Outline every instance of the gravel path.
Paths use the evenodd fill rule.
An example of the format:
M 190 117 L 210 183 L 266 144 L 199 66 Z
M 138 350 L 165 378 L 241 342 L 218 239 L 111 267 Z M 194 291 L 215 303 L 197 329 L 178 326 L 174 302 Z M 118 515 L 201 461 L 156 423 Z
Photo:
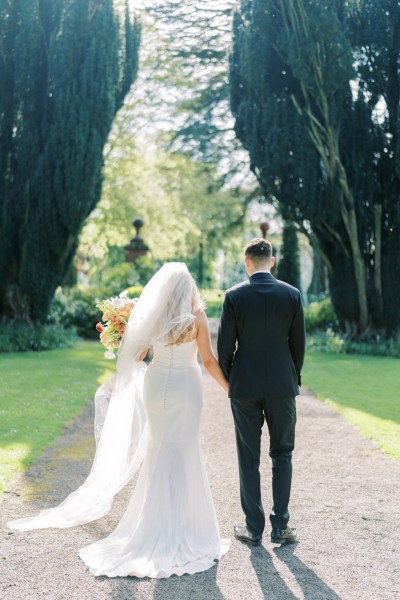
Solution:
M 130 490 L 124 490 L 117 499 L 112 515 L 90 524 L 68 530 L 46 530 L 21 533 L 5 529 L 4 524 L 7 520 L 28 515 L 60 501 L 84 479 L 90 465 L 93 447 L 91 406 L 69 427 L 51 450 L 22 478 L 15 482 L 1 505 L 0 596 L 1 600 L 190 600 L 288 600 L 297 599 L 320 600 L 393 600 L 400 597 L 399 567 L 400 563 L 400 538 L 397 526 L 400 515 L 400 465 L 383 454 L 327 406 L 310 395 L 302 395 L 298 401 L 297 444 L 294 461 L 294 480 L 291 506 L 292 524 L 298 526 L 299 544 L 286 547 L 272 546 L 267 529 L 262 546 L 250 548 L 234 540 L 230 551 L 216 567 L 204 573 L 155 581 L 147 579 L 93 577 L 77 556 L 77 549 L 104 536 L 114 528 L 126 505 Z M 208 473 L 219 519 L 222 537 L 232 537 L 232 524 L 242 520 L 238 491 L 238 479 L 232 419 L 228 401 L 209 377 L 205 375 L 205 401 L 202 428 L 202 440 Z M 270 469 L 266 434 L 264 442 L 263 485 L 266 510 L 270 505 Z

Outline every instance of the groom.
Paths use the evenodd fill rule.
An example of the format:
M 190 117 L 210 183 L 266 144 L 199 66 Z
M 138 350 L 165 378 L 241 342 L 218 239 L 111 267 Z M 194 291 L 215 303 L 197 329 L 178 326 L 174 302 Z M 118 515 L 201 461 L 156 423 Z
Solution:
M 299 392 L 300 376 L 305 350 L 305 330 L 302 303 L 299 290 L 273 277 L 270 271 L 275 262 L 270 241 L 256 237 L 245 246 L 245 265 L 249 280 L 239 284 L 227 291 L 223 306 L 218 337 L 218 349 L 219 363 L 225 376 L 229 381 L 229 393 L 234 421 L 239 467 L 241 504 L 246 518 L 244 526 L 235 526 L 234 530 L 236 539 L 255 544 L 260 543 L 265 525 L 265 515 L 261 500 L 260 477 L 259 469 L 260 461 L 261 431 L 265 420 L 268 426 L 270 442 L 269 453 L 272 460 L 272 487 L 273 505 L 269 518 L 272 526 L 271 539 L 273 543 L 295 542 L 296 530 L 288 526 L 289 516 L 288 504 L 290 496 L 292 473 L 292 453 L 295 437 L 296 411 L 295 397 Z

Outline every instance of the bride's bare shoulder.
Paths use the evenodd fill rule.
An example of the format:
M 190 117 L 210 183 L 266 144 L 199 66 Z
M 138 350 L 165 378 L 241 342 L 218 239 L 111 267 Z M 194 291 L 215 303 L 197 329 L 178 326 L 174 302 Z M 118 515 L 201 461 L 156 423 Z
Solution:
M 195 318 L 196 336 L 198 339 L 198 336 L 202 334 L 207 335 L 209 330 L 208 321 L 205 311 L 201 308 L 199 308 L 194 312 Z
M 201 322 L 207 321 L 207 319 L 205 311 L 203 308 L 198 308 L 193 313 L 196 319 L 196 322 L 200 323 Z

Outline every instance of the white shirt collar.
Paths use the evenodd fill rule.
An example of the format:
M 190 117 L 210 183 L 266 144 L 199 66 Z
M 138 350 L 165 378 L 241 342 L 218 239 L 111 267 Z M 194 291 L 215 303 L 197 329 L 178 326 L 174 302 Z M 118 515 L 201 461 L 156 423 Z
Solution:
M 270 275 L 270 270 L 259 270 L 254 272 L 253 272 L 251 276 L 255 275 L 253 274 L 262 273 L 269 273 Z

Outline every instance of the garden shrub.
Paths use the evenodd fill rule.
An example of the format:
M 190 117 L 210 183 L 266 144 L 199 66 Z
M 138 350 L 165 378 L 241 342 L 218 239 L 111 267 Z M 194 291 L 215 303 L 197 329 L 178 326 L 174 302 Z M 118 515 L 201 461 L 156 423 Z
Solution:
M 77 286 L 72 288 L 58 288 L 53 301 L 49 317 L 50 322 L 64 325 L 66 327 L 74 327 L 79 336 L 88 339 L 98 339 L 99 335 L 95 328 L 96 324 L 101 318 L 101 312 L 97 309 L 96 304 L 99 300 L 107 298 L 113 295 L 118 295 L 108 289 L 100 287 L 89 287 Z
M 27 323 L 15 320 L 8 320 L 0 322 L 0 353 L 48 350 L 73 346 L 77 340 L 77 334 L 75 329 L 70 327 L 68 328 L 56 323 L 40 324 Z
M 72 288 L 58 288 L 55 295 L 50 312 L 49 321 L 52 323 L 58 323 L 68 327 L 74 327 L 80 337 L 87 339 L 98 339 L 99 335 L 95 328 L 97 323 L 101 320 L 102 313 L 97 309 L 96 304 L 99 300 L 103 300 L 113 296 L 117 296 L 125 290 L 99 286 L 77 286 Z M 126 289 L 130 298 L 136 297 L 140 296 L 143 286 L 132 286 Z
M 345 342 L 339 335 L 334 333 L 330 328 L 325 331 L 317 331 L 312 334 L 307 336 L 307 350 L 314 350 L 318 352 L 326 352 L 338 354 L 342 354 L 346 352 L 345 346 Z
M 400 339 L 396 339 L 392 338 L 388 339 L 383 339 L 379 338 L 368 342 L 360 342 L 349 340 L 344 341 L 345 352 L 349 354 L 373 355 L 376 356 L 388 356 L 398 358 L 400 358 Z
M 334 332 L 331 328 L 324 331 L 317 331 L 307 336 L 307 349 L 319 352 L 326 352 L 338 354 L 352 354 L 378 356 L 400 358 L 400 341 L 393 338 L 389 339 L 384 339 L 376 336 L 367 342 L 363 342 L 347 339 L 346 337 Z
M 304 314 L 305 312 L 305 317 L 306 331 L 309 333 L 319 330 L 325 330 L 328 328 L 335 330 L 338 328 L 338 322 L 331 302 L 329 298 L 327 298 L 319 302 L 314 302 L 305 307 Z
M 224 300 L 225 292 L 221 290 L 217 289 L 201 289 L 200 292 L 201 298 L 205 301 L 206 305 L 206 313 L 209 318 L 213 318 L 214 317 L 219 318 L 221 315 L 222 305 Z

